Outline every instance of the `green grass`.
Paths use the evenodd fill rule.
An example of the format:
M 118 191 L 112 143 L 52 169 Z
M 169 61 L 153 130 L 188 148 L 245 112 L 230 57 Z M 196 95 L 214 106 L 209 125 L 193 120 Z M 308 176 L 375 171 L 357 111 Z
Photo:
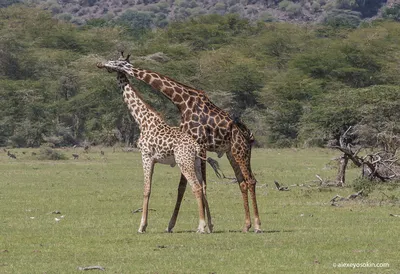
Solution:
M 112 152 L 109 148 L 102 157 L 96 148 L 87 155 L 78 149 L 63 150 L 68 157 L 77 152 L 81 155 L 79 160 L 49 161 L 39 161 L 29 154 L 34 150 L 20 149 L 11 151 L 16 153 L 18 160 L 8 158 L 6 153 L 0 152 L 0 273 L 70 273 L 79 272 L 76 267 L 102 265 L 108 273 L 394 273 L 399 269 L 398 252 L 400 218 L 388 216 L 392 213 L 400 215 L 398 188 L 380 187 L 363 200 L 341 203 L 340 207 L 332 207 L 328 201 L 337 194 L 346 196 L 355 191 L 351 188 L 291 187 L 291 191 L 285 192 L 276 191 L 273 183 L 274 179 L 284 185 L 303 184 L 314 184 L 315 174 L 334 179 L 337 170 L 326 168 L 326 164 L 338 153 L 328 150 L 254 150 L 252 164 L 258 183 L 258 200 L 264 234 L 240 233 L 245 220 L 240 192 L 237 185 L 217 179 L 210 169 L 208 173 L 208 196 L 215 227 L 215 234 L 194 234 L 197 225 L 197 207 L 191 191 L 187 190 L 174 233 L 168 234 L 164 233 L 174 206 L 179 177 L 179 169 L 160 165 L 156 166 L 150 203 L 149 224 L 146 234 L 136 234 L 140 219 L 140 213 L 132 214 L 132 210 L 140 208 L 142 203 L 143 177 L 139 153 Z M 389 268 L 334 268 L 333 263 L 390 263 Z M 219 163 L 227 176 L 234 176 L 225 156 Z M 347 176 L 349 181 L 357 177 L 359 170 L 350 168 Z M 59 223 L 54 220 L 61 216 L 53 213 L 57 209 L 65 216 Z

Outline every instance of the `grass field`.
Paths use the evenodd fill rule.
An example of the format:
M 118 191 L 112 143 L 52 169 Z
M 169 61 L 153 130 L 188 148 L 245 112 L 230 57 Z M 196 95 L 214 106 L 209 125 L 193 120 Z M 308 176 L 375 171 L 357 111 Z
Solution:
M 276 190 L 273 181 L 277 181 L 284 185 L 303 184 L 315 185 L 315 173 L 325 178 L 334 178 L 336 171 L 325 166 L 338 153 L 334 151 L 318 149 L 298 150 L 253 150 L 252 166 L 258 180 L 257 195 L 264 234 L 241 233 L 244 222 L 243 204 L 238 186 L 226 180 L 219 180 L 209 169 L 208 176 L 208 197 L 214 222 L 215 234 L 198 234 L 194 232 L 198 223 L 197 207 L 191 191 L 187 191 L 174 233 L 170 234 L 164 233 L 174 206 L 179 177 L 178 167 L 156 166 L 150 203 L 149 224 L 146 235 L 136 233 L 140 220 L 140 213 L 132 214 L 133 210 L 141 207 L 143 187 L 141 161 L 138 153 L 128 153 L 107 149 L 104 156 L 95 147 L 87 155 L 78 149 L 62 150 L 71 159 L 59 161 L 40 161 L 31 156 L 32 149 L 14 149 L 18 159 L 11 159 L 2 151 L 0 155 L 0 273 L 69 273 L 82 272 L 76 268 L 97 265 L 104 267 L 107 273 L 399 273 L 399 231 L 400 218 L 388 214 L 400 214 L 399 189 L 392 187 L 380 187 L 364 199 L 348 202 L 344 201 L 337 207 L 331 206 L 330 199 L 337 194 L 345 196 L 355 192 L 351 187 L 342 188 L 294 187 L 285 192 Z M 227 176 L 234 176 L 225 156 L 219 163 Z M 367 267 L 355 268 L 340 268 L 340 263 L 360 263 Z M 358 176 L 359 170 L 350 168 L 347 177 L 350 181 Z M 371 263 L 386 263 L 389 267 L 375 268 Z M 80 153 L 80 158 L 73 161 L 71 153 Z

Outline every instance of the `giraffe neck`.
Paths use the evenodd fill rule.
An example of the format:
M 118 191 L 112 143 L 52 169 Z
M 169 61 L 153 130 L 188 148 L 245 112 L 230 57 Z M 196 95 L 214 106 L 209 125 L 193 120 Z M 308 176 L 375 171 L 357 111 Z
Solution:
M 198 97 L 204 97 L 204 92 L 190 87 L 176 81 L 168 77 L 152 71 L 127 66 L 129 67 L 124 67 L 124 71 L 135 78 L 148 84 L 154 89 L 159 91 L 170 100 L 177 106 L 181 113 L 185 112 L 188 108 L 191 109 L 196 102 Z
M 131 85 L 128 79 L 124 73 L 118 72 L 117 77 L 119 86 L 123 93 L 124 102 L 126 103 L 131 114 L 139 126 L 141 131 L 148 129 L 148 125 L 153 124 L 158 124 L 163 123 L 163 121 L 159 114 L 147 104 L 143 100 L 140 93 Z

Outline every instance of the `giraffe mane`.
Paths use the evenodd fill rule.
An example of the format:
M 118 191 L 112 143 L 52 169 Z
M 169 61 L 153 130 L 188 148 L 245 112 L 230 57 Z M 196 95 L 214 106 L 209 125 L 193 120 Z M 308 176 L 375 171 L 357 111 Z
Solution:
M 164 118 L 165 118 L 163 114 L 155 110 L 152 106 L 148 104 L 144 98 L 142 93 L 133 85 L 132 85 L 131 81 L 127 78 L 128 85 L 129 87 L 142 102 L 143 104 L 157 116 L 161 119 L 164 120 Z M 120 73 L 124 74 L 122 72 L 118 72 L 116 73 Z M 126 75 L 125 76 L 126 78 Z
M 162 77 L 167 80 L 174 82 L 180 86 L 181 86 L 192 91 L 197 92 L 200 94 L 204 94 L 206 93 L 202 90 L 199 90 L 192 87 L 186 84 L 184 84 L 178 81 L 160 73 L 150 70 L 146 69 L 142 69 L 144 70 L 148 73 L 154 73 Z
M 192 91 L 193 91 L 197 92 L 201 94 L 205 94 L 205 92 L 201 90 L 198 90 L 188 85 L 182 83 L 165 75 L 158 73 L 154 71 L 145 69 L 148 73 L 154 73 L 159 75 L 160 76 L 161 76 L 167 80 L 174 82 L 179 85 L 187 89 L 189 89 Z M 127 57 L 124 57 L 124 53 L 122 50 L 120 53 L 120 59 L 119 57 L 118 61 L 124 61 L 132 65 L 132 64 L 130 61 L 130 54 L 127 55 Z

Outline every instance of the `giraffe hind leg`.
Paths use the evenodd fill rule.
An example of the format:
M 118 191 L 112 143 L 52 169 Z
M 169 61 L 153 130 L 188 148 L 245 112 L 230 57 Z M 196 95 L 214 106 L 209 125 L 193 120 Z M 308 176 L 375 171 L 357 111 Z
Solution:
M 245 225 L 242 232 L 248 232 L 251 227 L 251 223 L 249 206 L 248 199 L 248 192 L 250 192 L 250 196 L 252 200 L 253 209 L 255 217 L 254 223 L 255 225 L 254 231 L 257 233 L 261 232 L 261 224 L 258 211 L 257 200 L 256 202 L 255 186 L 256 182 L 250 168 L 250 158 L 248 154 L 246 158 L 246 156 L 233 150 L 226 153 L 229 161 L 231 165 L 234 170 L 236 178 L 237 178 L 242 195 L 244 205 L 245 213 Z
M 196 157 L 193 149 L 193 153 L 190 151 L 181 150 L 175 152 L 175 158 L 177 162 L 182 174 L 183 174 L 190 185 L 197 201 L 198 207 L 199 220 L 199 224 L 197 230 L 197 232 L 201 233 L 205 233 L 206 224 L 205 219 L 205 206 L 204 202 L 205 198 L 203 190 L 203 184 L 198 179 L 198 172 L 196 172 L 196 166 L 200 166 L 198 162 L 196 162 Z

